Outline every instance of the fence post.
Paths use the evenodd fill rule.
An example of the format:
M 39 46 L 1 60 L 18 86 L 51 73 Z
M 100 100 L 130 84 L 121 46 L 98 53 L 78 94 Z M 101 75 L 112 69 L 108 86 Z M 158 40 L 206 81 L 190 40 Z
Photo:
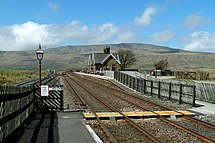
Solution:
M 126 75 L 127 74 L 123 73 L 123 83 L 125 86 L 125 79 Z
M 138 77 L 136 80 L 136 86 L 137 84 L 136 89 L 139 93 L 140 92 L 139 83 L 140 81 Z
M 133 77 L 133 89 L 135 90 L 136 89 L 136 85 L 135 84 L 136 79 L 137 78 Z
M 151 80 L 151 97 L 153 94 L 153 80 Z
M 140 85 L 141 89 L 140 92 L 143 93 L 143 81 L 144 80 L 140 79 Z
M 120 83 L 122 83 L 122 73 L 120 71 L 120 77 L 119 75 L 120 79 Z
M 116 71 L 114 71 L 114 79 L 116 79 Z
M 179 100 L 179 104 L 183 103 L 182 102 L 182 89 L 183 85 L 181 83 L 180 85 L 180 89 Z
M 121 73 L 121 78 L 120 76 L 121 80 L 121 83 L 123 83 L 123 74 L 125 73 Z
M 169 101 L 171 98 L 171 81 L 169 84 Z
M 128 79 L 129 83 L 129 88 L 131 88 L 131 79 L 132 79 L 130 75 L 129 76 L 129 81 Z
M 159 80 L 158 85 L 158 98 L 160 98 L 160 92 L 161 86 L 161 82 Z
M 146 91 L 146 79 L 144 79 L 143 83 L 144 81 L 144 88 L 143 86 L 144 91 L 143 89 L 145 95 Z
M 127 86 L 128 79 L 128 75 L 126 73 L 125 75 L 125 85 Z
M 193 89 L 193 107 L 197 106 L 195 104 L 196 92 L 196 86 L 194 84 Z

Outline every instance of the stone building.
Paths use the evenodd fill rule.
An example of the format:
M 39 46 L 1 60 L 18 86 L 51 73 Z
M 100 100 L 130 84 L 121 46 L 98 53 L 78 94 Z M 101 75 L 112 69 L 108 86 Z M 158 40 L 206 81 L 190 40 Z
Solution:
M 111 53 L 110 48 L 109 46 L 106 46 L 103 51 L 103 53 L 92 53 L 89 55 L 88 62 L 89 69 L 90 73 L 98 74 L 103 72 L 103 70 L 105 70 L 118 71 L 120 68 L 120 64 L 121 64 L 119 59 L 119 55 L 115 53 Z

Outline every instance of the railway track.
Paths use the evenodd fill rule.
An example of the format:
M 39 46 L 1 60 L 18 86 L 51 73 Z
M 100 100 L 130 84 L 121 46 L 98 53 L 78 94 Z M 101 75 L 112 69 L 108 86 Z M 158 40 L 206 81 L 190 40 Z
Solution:
M 145 130 L 143 131 L 149 132 L 146 130 L 152 130 L 149 128 L 147 129 L 137 121 L 133 121 L 123 114 L 123 113 L 120 112 L 124 110 L 137 111 L 151 111 L 156 114 L 158 114 L 157 113 L 153 111 L 172 110 L 167 108 L 142 99 L 138 97 L 132 96 L 129 94 L 108 86 L 104 86 L 103 84 L 93 83 L 92 85 L 92 81 L 80 79 L 80 77 L 76 78 L 73 77 L 75 76 L 67 75 L 67 77 L 71 79 L 76 80 L 76 82 L 83 91 L 83 86 L 85 87 L 84 89 L 86 90 L 96 98 L 106 106 L 111 106 L 108 108 L 113 111 L 118 112 L 123 115 L 125 121 L 128 120 L 137 125 L 137 124 L 141 125 L 135 128 L 141 128 Z M 185 136 L 189 136 L 191 135 L 195 137 L 193 140 L 195 140 L 198 142 L 213 142 L 215 141 L 214 137 L 215 133 L 214 126 L 196 119 L 190 117 L 182 114 L 182 120 L 175 120 L 167 119 L 159 115 L 158 115 L 157 119 L 159 119 L 162 124 L 165 124 L 176 130 L 180 130 L 179 132 L 183 131 L 184 134 L 188 134 Z M 94 103 L 96 101 L 92 101 L 91 105 L 94 112 L 110 112 L 110 110 L 106 110 L 104 107 L 97 105 L 100 103 Z M 85 101 L 92 100 L 86 97 L 88 97 L 93 98 L 88 95 L 84 97 L 83 97 Z M 168 141 L 162 138 L 157 135 L 158 138 L 164 140 L 165 142 L 169 142 Z M 187 126 L 192 124 L 195 120 L 195 124 L 194 124 L 188 128 Z M 205 133 L 202 129 L 209 131 L 209 133 Z M 201 126 L 198 130 L 196 126 Z M 97 91 L 98 95 L 94 95 Z M 92 104 L 96 105 L 93 108 Z M 88 91 L 90 87 L 91 91 Z M 104 110 L 100 109 L 104 108 Z M 117 140 L 121 140 L 123 139 L 119 139 Z M 80 88 L 79 91 L 81 91 Z M 85 94 L 80 94 L 83 95 Z M 110 100 L 113 99 L 115 100 Z M 98 109 L 96 108 L 99 107 Z M 192 138 L 194 137 L 189 137 Z
M 162 141 L 160 141 L 149 132 L 147 131 L 143 128 L 138 125 L 130 119 L 123 114 L 121 112 L 120 114 L 124 117 L 125 121 L 123 124 L 122 122 L 120 126 L 113 126 L 109 125 L 106 123 L 102 122 L 96 114 L 96 112 L 116 112 L 117 110 L 109 105 L 104 101 L 93 93 L 88 89 L 84 87 L 79 83 L 81 82 L 76 80 L 70 76 L 70 79 L 74 81 L 77 85 L 75 90 L 82 91 L 82 96 L 83 94 L 85 95 L 81 97 L 85 100 L 86 105 L 90 111 L 91 112 L 95 115 L 101 127 L 104 131 L 108 133 L 107 136 L 110 140 L 112 142 L 134 142 L 132 141 L 141 142 L 156 142 L 158 143 Z

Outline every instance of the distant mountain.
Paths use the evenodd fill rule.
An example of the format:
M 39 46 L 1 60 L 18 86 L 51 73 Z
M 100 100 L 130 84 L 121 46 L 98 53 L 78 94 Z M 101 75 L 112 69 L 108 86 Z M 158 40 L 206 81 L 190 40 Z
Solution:
M 122 43 L 120 44 L 94 45 L 78 46 L 65 46 L 54 48 L 44 50 L 45 54 L 44 53 L 44 58 L 42 62 L 42 69 L 50 69 L 60 71 L 82 69 L 87 67 L 87 61 L 89 53 L 102 52 L 105 46 L 110 46 L 111 52 L 115 52 L 119 49 L 123 48 L 132 50 L 136 55 L 137 59 L 137 63 L 131 68 L 137 68 L 141 71 L 148 69 L 153 69 L 153 65 L 155 61 L 163 59 L 168 59 L 169 64 L 168 68 L 174 70 L 185 70 L 192 69 L 197 70 L 202 69 L 207 70 L 211 70 L 215 68 L 215 54 L 211 53 L 192 52 L 188 51 L 161 46 L 152 45 L 148 44 L 132 43 Z M 0 69 L 30 69 L 37 70 L 38 66 L 38 62 L 36 58 L 35 51 L 0 51 L 0 59 L 1 63 L 0 65 Z

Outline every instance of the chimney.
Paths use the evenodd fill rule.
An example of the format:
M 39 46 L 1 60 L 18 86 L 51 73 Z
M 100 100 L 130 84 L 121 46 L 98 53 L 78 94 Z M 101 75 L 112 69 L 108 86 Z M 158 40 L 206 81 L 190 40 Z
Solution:
M 104 54 L 110 54 L 110 47 L 108 46 L 107 45 L 104 49 Z

